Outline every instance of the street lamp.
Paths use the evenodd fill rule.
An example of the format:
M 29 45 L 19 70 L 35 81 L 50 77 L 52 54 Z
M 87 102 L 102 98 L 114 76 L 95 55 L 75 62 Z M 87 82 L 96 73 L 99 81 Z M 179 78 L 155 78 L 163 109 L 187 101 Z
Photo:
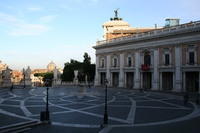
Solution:
M 107 125 L 108 123 L 108 117 L 107 104 L 107 87 L 108 81 L 109 80 L 105 79 L 105 102 L 104 115 L 104 121 L 103 125 Z
M 49 101 L 48 96 L 48 92 L 49 88 L 47 86 L 46 91 L 46 120 L 49 121 L 49 106 L 48 99 Z
M 23 67 L 23 71 L 24 83 L 24 90 L 25 88 L 25 69 Z
M 45 86 L 47 87 L 46 90 L 46 110 L 43 112 L 41 112 L 40 120 L 43 121 L 47 121 L 45 122 L 50 123 L 49 107 L 49 97 L 48 99 L 49 95 L 49 93 L 48 93 L 50 85 L 51 87 L 51 82 L 53 82 L 49 79 L 48 78 L 45 82 Z

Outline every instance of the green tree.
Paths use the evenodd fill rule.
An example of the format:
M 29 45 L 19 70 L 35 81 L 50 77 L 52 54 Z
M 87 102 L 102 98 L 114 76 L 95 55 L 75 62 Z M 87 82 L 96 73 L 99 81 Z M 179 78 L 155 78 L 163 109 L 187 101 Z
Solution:
M 85 76 L 87 75 L 89 81 L 93 81 L 94 80 L 95 70 L 95 64 L 91 64 L 91 57 L 87 54 L 89 53 L 84 53 L 83 58 L 84 56 L 83 62 L 80 62 L 76 60 L 71 59 L 70 62 L 65 63 L 65 64 L 62 76 L 61 75 L 62 81 L 73 81 L 74 77 L 74 70 L 78 70 L 79 72 L 78 77 L 79 81 L 85 81 Z
M 65 64 L 62 76 L 61 75 L 62 81 L 73 81 L 74 75 L 74 70 L 79 70 L 82 63 L 78 61 L 71 59 L 70 62 L 65 63 Z
M 52 72 L 48 72 L 44 74 L 43 82 L 44 81 L 45 82 L 47 80 L 51 80 L 52 82 L 53 78 L 53 73 Z

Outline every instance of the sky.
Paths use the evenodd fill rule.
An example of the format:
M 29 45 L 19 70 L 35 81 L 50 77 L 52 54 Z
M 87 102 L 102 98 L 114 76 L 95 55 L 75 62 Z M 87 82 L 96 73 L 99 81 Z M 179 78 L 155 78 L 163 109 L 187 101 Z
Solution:
M 84 52 L 86 52 L 91 56 L 93 64 L 95 61 L 95 50 L 92 48 L 97 40 L 101 40 L 103 35 L 102 24 L 107 21 L 112 17 L 114 17 L 114 10 L 119 8 L 119 16 L 129 23 L 133 27 L 152 27 L 156 24 L 159 26 L 164 26 L 166 18 L 180 18 L 180 23 L 184 23 L 192 21 L 196 21 L 200 20 L 200 0 L 0 0 L 0 60 L 4 63 L 8 64 L 11 69 L 16 69 L 20 70 L 29 66 L 33 69 L 40 68 L 46 68 L 47 64 L 52 61 L 58 66 L 62 68 L 64 67 L 64 63 L 68 62 L 72 59 L 82 61 Z

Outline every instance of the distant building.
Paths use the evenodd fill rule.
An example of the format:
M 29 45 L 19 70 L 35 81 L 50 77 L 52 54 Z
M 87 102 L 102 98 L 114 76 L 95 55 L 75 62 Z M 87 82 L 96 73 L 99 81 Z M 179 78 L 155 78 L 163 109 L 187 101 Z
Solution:
M 21 82 L 24 77 L 23 78 L 23 73 L 22 72 L 17 70 L 13 70 L 11 76 L 11 80 L 13 84 L 19 84 Z
M 52 72 L 53 72 L 54 69 L 56 69 L 56 65 L 52 60 L 47 66 L 47 71 Z
M 63 73 L 63 69 L 59 68 L 57 68 L 56 64 L 52 61 L 47 65 L 47 69 L 34 69 L 32 72 L 31 76 L 32 82 L 35 84 L 33 85 L 39 86 L 43 84 L 44 84 L 43 81 L 43 77 L 39 76 L 35 77 L 37 76 L 34 76 L 34 74 L 39 73 L 45 73 L 50 72 L 54 73 L 55 70 L 58 74 L 58 75 Z M 56 77 L 55 76 L 56 80 L 60 80 L 60 76 Z
M 0 86 L 2 86 L 3 82 L 3 71 L 7 69 L 6 68 L 9 66 L 7 64 L 3 64 L 1 60 L 0 61 Z
M 39 73 L 45 73 L 49 71 L 46 69 L 34 69 L 32 72 L 32 74 Z
M 7 68 L 9 66 L 7 64 L 3 64 L 1 60 L 0 61 L 0 72 L 1 72 Z
M 156 29 L 145 32 L 137 33 L 127 37 L 122 37 L 113 39 L 109 39 L 107 31 L 105 32 L 107 36 L 104 41 L 98 41 L 94 47 L 96 50 L 96 68 L 95 85 L 97 86 L 105 84 L 105 78 L 109 81 L 108 85 L 111 87 L 122 87 L 138 89 L 143 88 L 143 89 L 175 91 L 179 92 L 184 91 L 196 92 L 200 91 L 200 21 L 192 22 L 183 24 L 179 24 L 179 22 L 173 22 L 169 20 L 170 24 L 166 27 L 160 29 Z

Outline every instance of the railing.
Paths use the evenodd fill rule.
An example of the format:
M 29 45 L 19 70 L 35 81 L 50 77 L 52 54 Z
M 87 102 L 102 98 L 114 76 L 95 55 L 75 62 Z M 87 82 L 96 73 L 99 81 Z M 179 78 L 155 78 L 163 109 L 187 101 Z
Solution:
M 194 28 L 200 26 L 200 21 L 198 21 L 192 22 L 191 20 L 191 22 L 183 24 L 177 26 L 167 27 L 160 29 L 156 29 L 152 31 L 137 33 L 138 34 L 122 37 L 116 38 L 107 40 L 97 41 L 97 46 L 109 43 L 113 43 L 123 41 L 131 40 L 145 37 L 149 37 L 163 33 L 168 33 L 176 31 L 178 31 L 189 28 Z
M 142 64 L 141 66 L 141 70 L 146 71 L 150 70 L 150 65 L 146 64 Z

